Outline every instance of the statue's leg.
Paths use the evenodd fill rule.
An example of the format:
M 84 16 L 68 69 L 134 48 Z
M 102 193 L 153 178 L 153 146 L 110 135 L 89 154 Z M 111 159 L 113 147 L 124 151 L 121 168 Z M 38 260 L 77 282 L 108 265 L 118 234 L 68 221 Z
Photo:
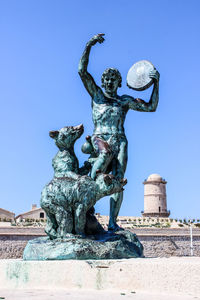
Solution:
M 97 158 L 93 165 L 91 172 L 91 178 L 94 179 L 96 178 L 96 171 L 99 170 L 102 172 L 105 172 L 113 157 L 113 154 L 110 147 L 108 143 L 101 138 L 94 136 L 91 139 L 93 147 L 98 157 Z
M 47 218 L 47 220 L 45 230 L 46 234 L 51 238 L 49 239 L 55 239 L 57 236 L 57 227 L 58 227 L 54 214 L 53 214 L 47 210 L 45 210 Z
M 47 220 L 46 224 L 45 229 L 46 234 L 51 238 L 49 239 L 55 239 L 57 236 L 57 231 L 58 225 L 55 216 L 56 206 L 52 204 L 52 200 L 50 196 L 49 198 L 48 196 L 44 191 L 41 203 L 41 208 L 45 210 Z
M 81 236 L 85 237 L 85 233 L 86 217 L 86 212 L 83 204 L 78 204 L 80 205 L 76 205 L 75 210 L 75 233 L 78 234 L 83 235 Z
M 110 201 L 110 216 L 108 230 L 115 231 L 116 231 L 120 228 L 119 227 L 117 224 L 117 219 L 119 212 L 123 199 L 123 192 L 119 192 L 121 193 L 116 193 L 111 196 Z
M 120 147 L 119 152 L 117 157 L 118 158 L 113 161 L 113 166 L 112 171 L 113 175 L 117 177 L 119 179 L 123 179 L 124 177 L 125 172 L 127 163 L 127 141 L 128 140 L 124 139 L 120 141 Z M 110 216 L 108 229 L 114 231 L 118 230 L 120 228 L 117 224 L 117 219 L 119 212 L 123 199 L 123 192 L 119 192 L 121 193 L 116 193 L 111 196 L 110 201 Z
M 73 227 L 73 221 L 72 212 L 70 208 L 68 209 L 70 210 L 66 210 L 62 207 L 59 207 L 58 205 L 56 212 L 56 219 L 59 226 L 58 225 L 57 233 L 57 237 L 63 238 L 65 237 L 67 233 L 72 233 Z
M 111 161 L 112 160 L 112 156 L 108 153 L 102 151 L 99 155 L 97 159 L 93 165 L 91 172 L 91 178 L 95 180 L 96 176 L 96 171 L 99 170 L 103 173 L 106 171 L 107 167 Z

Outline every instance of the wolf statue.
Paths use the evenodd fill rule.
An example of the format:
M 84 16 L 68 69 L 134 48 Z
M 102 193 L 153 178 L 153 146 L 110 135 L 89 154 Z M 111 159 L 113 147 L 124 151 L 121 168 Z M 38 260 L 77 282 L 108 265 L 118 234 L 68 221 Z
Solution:
M 51 239 L 60 238 L 64 238 L 68 232 L 85 236 L 86 218 L 87 213 L 91 207 L 93 207 L 97 201 L 103 197 L 117 192 L 121 192 L 127 181 L 125 179 L 121 180 L 116 179 L 113 175 L 107 174 L 98 174 L 95 182 L 91 177 L 84 175 L 89 173 L 90 167 L 90 163 L 86 161 L 82 168 L 79 168 L 79 163 L 74 151 L 74 145 L 76 141 L 82 134 L 84 129 L 82 124 L 78 126 L 67 126 L 57 131 L 50 131 L 50 136 L 54 139 L 59 150 L 53 160 L 54 177 L 44 188 L 42 192 L 41 203 L 41 207 L 45 210 L 47 217 L 47 223 L 45 231 Z

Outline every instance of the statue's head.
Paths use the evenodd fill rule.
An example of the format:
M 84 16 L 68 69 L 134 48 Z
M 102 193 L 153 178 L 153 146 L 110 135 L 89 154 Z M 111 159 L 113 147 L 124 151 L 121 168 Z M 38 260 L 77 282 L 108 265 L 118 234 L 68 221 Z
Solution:
M 101 78 L 102 86 L 105 90 L 106 92 L 111 93 L 116 92 L 119 86 L 120 87 L 121 87 L 122 79 L 120 72 L 117 69 L 113 68 L 107 68 L 103 73 Z

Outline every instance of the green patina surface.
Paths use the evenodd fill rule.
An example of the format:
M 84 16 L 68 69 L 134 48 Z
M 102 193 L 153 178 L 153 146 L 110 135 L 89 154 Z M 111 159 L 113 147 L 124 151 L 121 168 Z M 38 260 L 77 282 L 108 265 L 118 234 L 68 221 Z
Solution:
M 104 42 L 103 34 L 99 34 L 91 38 L 87 44 L 84 51 L 79 64 L 79 74 L 85 87 L 92 99 L 92 115 L 94 126 L 94 130 L 92 136 L 82 148 L 83 152 L 87 153 L 91 152 L 92 157 L 97 156 L 93 163 L 91 172 L 91 176 L 94 180 L 96 177 L 97 169 L 104 173 L 112 172 L 115 177 L 120 179 L 124 178 L 127 162 L 127 140 L 125 135 L 124 126 L 126 115 L 129 110 L 133 110 L 145 112 L 154 112 L 157 108 L 159 96 L 159 73 L 155 70 L 150 73 L 149 76 L 154 82 L 154 86 L 150 100 L 146 102 L 140 99 L 127 95 L 118 95 L 117 91 L 121 84 L 122 80 L 120 72 L 117 69 L 111 68 L 106 69 L 103 74 L 101 79 L 103 91 L 97 84 L 87 69 L 88 67 L 89 57 L 91 49 L 95 44 Z M 123 191 L 112 195 L 110 199 L 110 211 L 109 230 L 117 230 L 118 228 L 116 221 L 121 205 L 123 198 Z
M 46 237 L 42 237 L 29 241 L 24 251 L 23 260 L 61 260 L 76 259 L 80 260 L 97 259 L 117 259 L 137 257 L 143 257 L 143 247 L 136 235 L 128 231 L 119 231 L 115 233 L 106 233 L 99 235 L 93 236 L 89 236 L 83 239 L 81 236 L 71 234 L 67 234 L 65 238 L 63 239 L 50 240 L 50 239 Z
M 74 151 L 74 145 L 76 141 L 83 133 L 84 129 L 82 124 L 77 126 L 67 126 L 55 131 L 50 131 L 50 137 L 54 139 L 55 143 L 59 150 L 53 160 L 52 165 L 54 169 L 54 178 L 43 188 L 41 199 L 41 207 L 46 211 L 47 219 L 46 232 L 49 238 L 40 238 L 29 242 L 24 252 L 24 260 L 71 259 L 105 259 L 137 257 L 143 256 L 143 248 L 136 236 L 128 231 L 115 232 L 121 230 L 116 222 L 123 198 L 123 187 L 127 182 L 124 178 L 127 162 L 127 141 L 124 129 L 124 124 L 127 112 L 131 110 L 146 112 L 152 112 L 156 110 L 158 104 L 159 80 L 159 73 L 155 69 L 149 73 L 149 77 L 153 79 L 154 87 L 149 102 L 127 95 L 118 95 L 117 91 L 122 81 L 121 74 L 117 69 L 111 68 L 105 70 L 101 78 L 103 91 L 96 83 L 87 70 L 90 51 L 95 44 L 104 42 L 103 34 L 97 34 L 87 43 L 79 64 L 79 74 L 85 87 L 92 99 L 92 113 L 94 128 L 92 136 L 87 136 L 86 141 L 82 147 L 82 151 L 91 156 L 80 169 L 79 162 Z M 110 206 L 109 232 L 105 232 L 94 216 L 94 206 L 98 200 L 111 194 Z
M 17 287 L 22 283 L 27 283 L 29 280 L 29 268 L 26 263 L 17 262 L 15 261 L 14 263 L 12 262 L 9 263 L 6 268 L 6 275 L 7 279 L 8 279 L 14 282 L 15 287 Z
M 101 198 L 121 191 L 126 183 L 126 180 L 120 180 L 109 174 L 99 174 L 94 181 L 91 177 L 81 174 L 88 173 L 90 165 L 90 163 L 85 163 L 85 166 L 79 169 L 78 160 L 74 152 L 74 143 L 83 134 L 83 125 L 71 126 L 65 127 L 58 131 L 51 131 L 50 136 L 55 139 L 55 142 L 59 149 L 59 150 L 53 160 L 54 177 L 43 189 L 40 203 L 47 215 L 47 224 L 45 230 L 48 235 L 51 239 L 64 238 L 68 232 L 85 236 L 85 230 L 87 218 L 87 213 L 95 204 Z

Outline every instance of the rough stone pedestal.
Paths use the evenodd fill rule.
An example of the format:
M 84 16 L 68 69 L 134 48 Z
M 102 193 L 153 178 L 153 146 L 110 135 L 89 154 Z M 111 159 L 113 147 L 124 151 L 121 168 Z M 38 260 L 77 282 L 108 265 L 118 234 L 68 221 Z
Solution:
M 107 232 L 97 236 L 91 236 L 89 240 L 89 238 L 83 238 L 80 236 L 76 236 L 71 234 L 67 235 L 65 239 L 59 239 L 51 240 L 47 237 L 42 237 L 29 241 L 24 251 L 23 258 L 25 260 L 61 260 L 76 259 L 80 260 L 91 259 L 115 259 L 130 258 L 143 257 L 143 247 L 136 235 L 128 231 L 118 231 L 120 232 L 112 233 Z

